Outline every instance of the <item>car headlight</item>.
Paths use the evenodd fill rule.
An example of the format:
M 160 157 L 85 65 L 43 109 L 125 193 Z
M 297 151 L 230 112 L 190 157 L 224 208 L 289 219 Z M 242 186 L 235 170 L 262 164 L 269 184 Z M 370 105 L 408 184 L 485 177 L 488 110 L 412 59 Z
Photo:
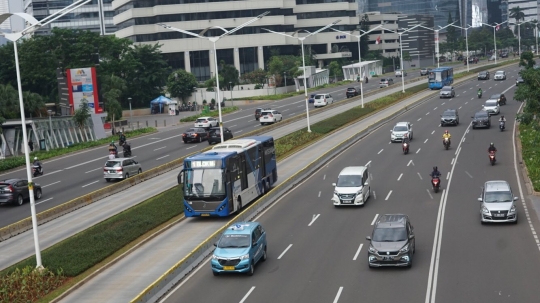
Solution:
M 378 252 L 371 244 L 368 250 L 370 253 L 378 253 Z
M 404 253 L 408 252 L 409 250 L 409 243 L 408 243 L 400 249 L 399 252 Z
M 512 205 L 511 209 L 510 209 L 509 213 L 515 213 L 516 212 L 516 208 L 515 205 Z
M 240 258 L 240 260 L 244 260 L 249 259 L 249 254 L 244 254 L 246 255 L 242 255 Z
M 483 207 L 482 208 L 482 212 L 486 214 L 490 214 L 490 212 L 485 206 Z
M 218 256 L 214 255 L 212 255 L 212 259 L 214 260 L 218 260 L 220 258 Z

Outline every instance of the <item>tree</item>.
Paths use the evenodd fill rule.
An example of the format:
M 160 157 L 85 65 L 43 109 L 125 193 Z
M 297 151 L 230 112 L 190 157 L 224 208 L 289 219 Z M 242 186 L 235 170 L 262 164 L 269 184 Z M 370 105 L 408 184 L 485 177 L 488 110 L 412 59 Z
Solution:
M 193 74 L 186 71 L 182 69 L 177 70 L 172 72 L 169 76 L 167 82 L 167 91 L 170 93 L 171 97 L 180 98 L 183 102 L 185 98 L 191 96 L 194 90 L 192 89 L 198 85 L 196 78 Z
M 403 52 L 403 60 L 405 61 L 409 61 L 407 62 L 411 63 L 412 59 L 409 52 L 407 51 L 405 52 Z
M 363 57 L 367 56 L 369 52 L 369 34 L 365 35 L 363 35 L 360 39 L 360 52 Z M 360 29 L 364 32 L 370 31 L 369 30 L 369 18 L 367 14 L 364 14 L 361 19 L 360 24 Z
M 337 76 L 341 76 L 343 75 L 342 70 L 342 66 L 336 61 L 332 61 L 328 66 L 329 71 L 331 76 L 335 76 L 334 77 L 335 82 L 337 82 Z
M 525 51 L 524 53 L 523 51 L 520 57 L 520 61 L 519 66 L 523 66 L 527 68 L 528 69 L 533 68 L 536 63 L 534 59 L 534 54 L 530 51 Z
M 121 119 L 122 115 L 122 108 L 119 100 L 123 92 L 127 89 L 125 81 L 121 78 L 117 76 L 113 75 L 103 77 L 101 88 L 102 95 L 105 100 L 105 109 L 107 112 L 107 119 L 108 121 Z
M 231 90 L 239 83 L 239 72 L 234 65 L 227 64 L 222 60 L 220 63 L 220 69 L 219 73 L 220 77 L 220 88 L 222 87 Z
M 17 92 L 10 83 L 4 85 L 0 84 L 0 125 L 4 123 L 6 119 L 15 118 L 17 117 L 17 113 L 18 99 Z
M 520 20 L 524 20 L 525 14 L 522 9 L 518 6 L 516 7 L 514 7 L 509 10 L 510 12 L 509 16 L 510 18 L 514 18 L 516 22 L 517 31 L 514 32 L 517 33 L 518 36 L 520 36 L 520 29 L 519 22 Z
M 79 109 L 75 110 L 74 114 L 72 118 L 77 127 L 79 127 L 81 130 L 85 128 L 87 124 L 87 122 L 91 115 L 91 109 L 87 101 L 83 101 L 79 106 Z
M 524 80 L 525 85 L 519 85 L 516 90 L 515 94 L 514 99 L 521 102 L 525 102 L 523 114 L 518 115 L 518 118 L 522 123 L 527 124 L 534 122 L 534 116 L 540 116 L 540 70 L 532 68 L 524 69 L 520 73 Z
M 248 73 L 242 75 L 242 80 L 252 84 L 260 85 L 260 86 L 264 85 L 266 77 L 267 77 L 267 72 L 260 68 Z
M 301 70 L 298 68 L 303 65 L 301 61 L 302 59 L 300 55 L 300 57 L 289 55 L 276 56 L 271 56 L 268 62 L 268 75 L 273 75 L 276 79 L 276 84 L 280 85 L 282 84 L 283 74 L 286 73 L 288 77 L 295 77 L 301 74 Z M 309 66 L 307 62 L 306 60 L 306 66 Z
M 45 105 L 44 101 L 43 103 L 43 98 L 38 94 L 27 91 L 26 91 L 24 92 L 23 93 L 23 100 L 25 112 L 25 116 L 38 116 L 40 111 L 40 110 L 44 109 Z

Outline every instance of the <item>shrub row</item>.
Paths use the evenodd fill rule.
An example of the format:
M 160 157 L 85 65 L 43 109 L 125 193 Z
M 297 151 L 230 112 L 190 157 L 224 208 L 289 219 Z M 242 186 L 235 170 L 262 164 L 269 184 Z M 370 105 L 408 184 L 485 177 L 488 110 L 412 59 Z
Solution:
M 219 111 L 217 110 L 213 110 L 215 111 L 211 111 L 208 113 L 203 113 L 191 116 L 190 116 L 180 119 L 180 122 L 191 122 L 197 120 L 197 118 L 202 117 L 218 117 L 219 115 Z M 221 110 L 223 115 L 224 114 L 234 112 L 239 110 L 239 108 L 235 106 L 231 106 L 233 107 L 223 107 Z
M 304 90 L 302 88 L 302 90 L 285 93 L 280 94 L 268 95 L 256 96 L 248 98 L 236 98 L 232 100 L 243 100 L 247 99 L 256 100 L 279 100 L 291 97 L 305 94 Z M 336 87 L 347 84 L 351 83 L 354 81 L 345 80 L 329 84 L 323 84 L 323 85 L 308 89 L 308 96 L 310 92 L 311 92 L 326 88 Z
M 522 147 L 522 156 L 527 168 L 529 177 L 530 178 L 535 191 L 540 191 L 540 131 L 537 126 L 521 124 L 519 126 L 519 137 L 521 141 Z
M 30 153 L 31 160 L 33 157 L 37 157 L 41 160 L 44 160 L 68 154 L 73 152 L 104 145 L 109 143 L 112 139 L 118 137 L 109 136 L 109 137 L 93 141 L 88 142 L 76 143 L 72 145 L 65 148 L 54 149 L 47 151 L 36 150 Z M 15 156 L 0 160 L 0 172 L 15 168 L 20 167 L 25 165 L 25 156 Z M 125 134 L 127 138 L 132 138 L 143 134 L 156 132 L 157 130 L 152 127 L 148 127 L 130 131 L 126 131 Z
M 60 269 L 56 274 L 46 268 L 38 270 L 31 266 L 27 266 L 21 269 L 18 268 L 9 274 L 7 275 L 0 276 L 0 303 L 23 303 L 34 302 L 51 292 L 65 282 L 66 278 Z

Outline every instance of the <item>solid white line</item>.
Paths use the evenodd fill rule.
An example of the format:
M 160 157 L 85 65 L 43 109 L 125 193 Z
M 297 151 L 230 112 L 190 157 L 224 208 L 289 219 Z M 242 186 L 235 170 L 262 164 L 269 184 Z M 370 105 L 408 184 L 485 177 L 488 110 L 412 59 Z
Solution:
M 359 254 L 360 253 L 363 246 L 363 244 L 360 244 L 360 245 L 356 253 L 353 258 L 353 261 L 356 261 Z
M 390 190 L 385 199 L 386 200 L 388 200 L 392 192 L 392 190 Z
M 366 167 L 370 165 L 371 161 L 372 160 L 368 161 L 365 165 Z
M 419 148 L 416 152 L 417 155 L 420 151 L 422 149 L 420 148 Z
M 451 163 L 451 165 L 453 165 L 455 160 L 455 158 L 452 158 Z
M 245 301 L 251 293 L 255 288 L 255 286 L 252 286 L 250 289 L 242 299 L 239 303 L 244 303 Z
M 333 302 L 333 303 L 337 303 L 340 297 L 341 293 L 343 289 L 343 287 L 340 287 L 336 296 Z
M 379 154 L 385 149 L 381 149 L 378 153 Z
M 191 149 L 197 147 L 195 144 L 194 146 L 193 146 L 186 148 L 186 150 Z
M 379 215 L 380 214 L 376 214 L 372 222 L 371 221 L 371 225 L 375 225 L 374 224 L 376 221 Z
M 168 157 L 170 155 L 166 155 L 158 158 L 155 159 L 158 160 Z
M 156 151 L 167 147 L 165 146 L 161 147 L 153 150 Z
M 58 182 L 54 182 L 46 185 L 40 186 L 43 188 L 56 184 L 62 182 L 60 181 L 56 181 Z
M 278 260 L 282 258 L 287 251 L 291 248 L 293 244 L 291 244 L 281 253 L 283 254 L 279 255 L 277 259 L 278 259 Z
M 461 147 L 458 147 L 458 148 L 455 153 L 456 156 L 461 149 Z M 464 140 L 461 141 L 464 142 Z
M 92 172 L 98 170 L 103 169 L 103 167 L 98 167 L 100 168 L 95 169 L 85 172 L 86 173 Z
M 316 220 L 320 215 L 321 214 L 316 214 L 318 215 L 313 215 L 312 221 L 307 225 L 310 226 L 316 221 Z
M 81 187 L 83 188 L 96 183 L 100 181 L 98 180 L 96 181 L 95 181 L 91 183 L 84 185 Z
M 421 180 L 423 180 L 423 179 L 420 173 L 418 171 L 417 173 L 418 175 Z
M 400 180 L 403 175 L 403 173 L 401 173 L 398 178 L 397 180 L 400 181 Z
M 446 180 L 447 179 L 448 181 L 450 174 L 450 172 L 447 172 Z
M 427 139 L 423 142 L 425 143 L 429 140 Z
M 412 163 L 412 159 L 408 162 L 407 166 L 408 166 Z
M 53 197 L 43 200 L 40 200 L 40 202 L 34 204 L 37 205 L 38 205 L 53 199 Z

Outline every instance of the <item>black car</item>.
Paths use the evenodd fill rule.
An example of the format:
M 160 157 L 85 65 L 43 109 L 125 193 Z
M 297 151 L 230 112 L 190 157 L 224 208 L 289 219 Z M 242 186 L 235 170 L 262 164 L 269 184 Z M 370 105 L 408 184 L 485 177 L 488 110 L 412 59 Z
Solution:
M 489 71 L 483 71 L 478 74 L 478 80 L 488 80 L 490 79 L 490 75 Z
M 504 94 L 494 94 L 488 99 L 493 100 L 497 100 L 499 105 L 506 105 L 506 98 Z
M 255 111 L 255 120 L 258 121 L 261 115 L 261 112 L 264 110 L 268 110 L 271 108 L 256 108 Z
M 346 98 L 355 97 L 353 96 L 358 96 L 360 94 L 360 90 L 359 88 L 351 87 L 346 89 Z
M 182 134 L 182 138 L 184 143 L 193 142 L 201 142 L 208 139 L 208 132 L 203 128 L 191 128 L 187 130 Z
M 523 84 L 525 83 L 523 78 L 520 76 L 519 75 L 516 81 L 516 86 L 520 86 L 518 85 Z
M 214 143 L 221 143 L 220 127 L 214 127 L 210 128 L 208 134 L 209 134 L 208 139 L 208 141 L 209 145 L 210 145 Z M 223 128 L 223 136 L 225 141 L 226 141 L 233 138 L 233 134 L 232 133 L 228 128 L 224 127 Z
M 474 129 L 479 127 L 490 128 L 491 126 L 491 120 L 490 116 L 487 111 L 479 111 L 473 116 L 472 127 Z
M 30 198 L 29 194 L 28 183 L 27 179 L 9 179 L 7 180 L 0 181 L 0 204 L 11 203 L 16 205 L 21 206 L 25 200 Z M 35 199 L 40 199 L 42 196 L 42 190 L 39 184 L 34 183 L 34 195 Z
M 458 111 L 455 109 L 447 109 L 449 110 L 445 110 L 441 116 L 441 126 L 450 125 L 456 125 L 456 127 L 459 123 L 459 118 Z

